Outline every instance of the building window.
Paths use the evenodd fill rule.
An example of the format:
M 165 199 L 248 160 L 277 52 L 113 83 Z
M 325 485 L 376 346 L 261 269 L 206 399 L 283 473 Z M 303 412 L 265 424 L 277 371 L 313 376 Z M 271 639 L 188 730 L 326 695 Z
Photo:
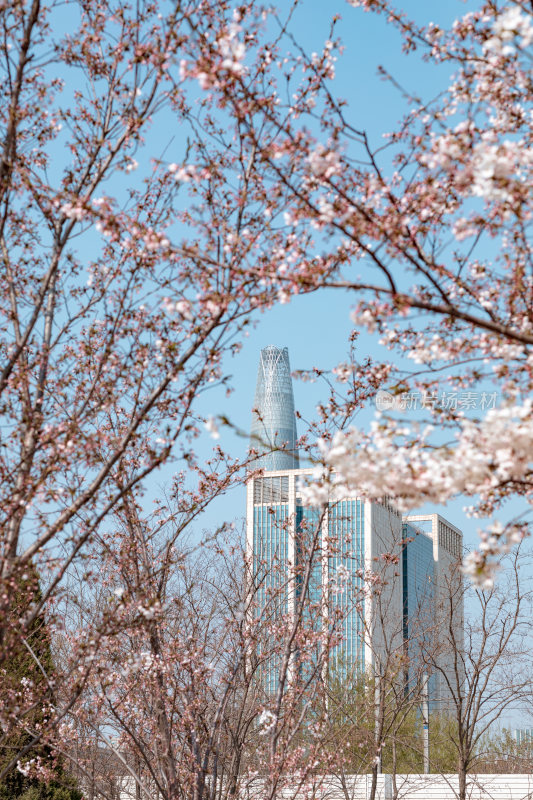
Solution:
M 253 491 L 254 505 L 287 503 L 289 492 L 289 476 L 274 476 L 254 479 L 254 486 Z

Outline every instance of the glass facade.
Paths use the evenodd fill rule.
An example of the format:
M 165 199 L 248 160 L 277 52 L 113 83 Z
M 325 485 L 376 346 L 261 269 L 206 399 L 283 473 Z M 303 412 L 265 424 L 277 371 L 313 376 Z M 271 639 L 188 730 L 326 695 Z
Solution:
M 364 600 L 363 591 L 364 555 L 364 502 L 358 499 L 340 501 L 328 507 L 328 533 L 330 548 L 334 553 L 328 557 L 328 563 L 330 606 L 333 612 L 338 608 L 342 622 L 343 642 L 335 648 L 332 656 L 341 672 L 351 673 L 365 669 L 364 650 Z
M 295 598 L 297 604 L 301 600 L 305 578 L 304 569 L 310 564 L 310 571 L 302 617 L 302 630 L 310 637 L 304 650 L 300 650 L 297 655 L 299 676 L 307 680 L 320 663 L 321 657 L 321 645 L 316 642 L 313 634 L 319 633 L 327 623 L 325 611 L 323 591 L 322 516 L 320 509 L 295 505 L 295 534 L 296 587 Z
M 254 507 L 254 545 L 253 567 L 256 584 L 258 588 L 258 602 L 262 610 L 269 605 L 274 605 L 276 614 L 283 614 L 288 612 L 287 585 L 288 551 L 288 504 L 278 504 L 273 506 L 262 505 Z
M 297 439 L 296 422 L 288 349 L 270 345 L 261 351 L 252 419 L 250 443 L 250 447 L 262 454 L 258 460 L 254 462 L 254 467 L 262 468 L 269 471 L 297 469 L 299 465 L 299 458 L 296 446 Z
M 297 505 L 296 510 L 296 564 L 307 563 L 307 558 L 311 557 L 311 572 L 307 594 L 309 605 L 321 605 L 322 599 L 322 583 L 323 579 L 322 558 L 322 530 L 318 531 L 318 526 L 321 526 L 321 514 L 319 509 Z M 301 585 L 303 578 L 302 574 L 298 572 L 297 597 L 301 597 Z
M 364 502 L 358 499 L 346 500 L 330 504 L 324 514 L 318 509 L 301 505 L 295 498 L 296 475 L 288 473 L 254 478 L 249 488 L 253 505 L 252 543 L 254 572 L 257 588 L 257 613 L 267 624 L 293 612 L 302 596 L 305 564 L 311 564 L 303 615 L 303 628 L 311 633 L 325 632 L 334 622 L 336 632 L 340 632 L 343 640 L 330 651 L 328 662 L 330 671 L 342 677 L 364 670 L 364 599 L 363 595 L 364 549 Z M 267 659 L 265 683 L 269 690 L 275 691 L 279 658 L 275 654 L 275 624 L 271 642 L 262 646 L 272 650 Z M 307 669 L 314 669 L 321 657 L 320 644 L 309 646 L 308 652 L 295 654 L 303 678 Z
M 403 522 L 403 535 L 405 543 L 402 553 L 403 624 L 404 647 L 409 659 L 409 667 L 406 683 L 407 690 L 422 678 L 423 666 L 423 651 L 436 641 L 435 620 L 436 587 L 435 576 L 435 565 L 433 551 L 433 542 L 430 536 L 408 523 Z M 428 691 L 430 699 L 435 696 L 435 675 L 429 675 Z
M 526 746 L 529 748 L 533 748 L 533 728 L 526 728 L 524 729 L 515 729 L 514 734 L 517 745 L 522 746 Z
M 266 489 L 260 485 L 269 479 L 255 479 L 254 484 L 255 499 L 260 503 L 254 503 L 253 514 L 253 574 L 256 587 L 256 613 L 266 629 L 278 620 L 287 615 L 289 608 L 289 523 L 288 503 L 282 502 L 271 502 L 273 488 L 267 483 Z M 267 691 L 271 693 L 275 691 L 277 686 L 277 678 L 281 664 L 280 656 L 275 647 L 276 641 L 270 641 L 266 647 L 270 652 L 261 671 L 263 683 Z M 264 655 L 265 646 L 258 648 L 258 655 Z M 268 499 L 266 503 L 262 502 L 263 498 Z

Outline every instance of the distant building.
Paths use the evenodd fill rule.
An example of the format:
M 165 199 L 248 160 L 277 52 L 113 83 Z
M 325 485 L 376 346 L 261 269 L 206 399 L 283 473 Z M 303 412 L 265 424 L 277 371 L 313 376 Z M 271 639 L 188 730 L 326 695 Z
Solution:
M 516 743 L 520 746 L 524 746 L 533 747 L 533 728 L 526 728 L 522 729 L 515 729 L 513 732 Z
M 462 651 L 464 644 L 463 576 L 458 568 L 462 557 L 463 545 L 462 532 L 438 513 L 422 515 L 411 515 L 404 517 L 405 529 L 410 534 L 415 530 L 415 538 L 407 547 L 407 592 L 412 634 L 415 626 L 414 621 L 420 620 L 420 643 L 416 645 L 416 636 L 411 647 L 416 649 L 423 645 L 428 649 L 437 666 L 430 677 L 430 696 L 444 710 L 456 687 L 457 679 L 461 675 L 460 657 L 456 664 L 456 654 Z M 411 553 L 418 554 L 418 565 L 414 581 Z M 424 562 L 426 566 L 428 586 L 424 593 L 421 588 L 424 582 Z M 431 604 L 432 623 L 429 622 L 426 604 Z M 404 584 L 406 579 L 404 570 Z
M 299 484 L 302 479 L 313 474 L 311 469 L 295 469 L 288 471 L 271 471 L 249 480 L 247 500 L 247 525 L 248 547 L 253 556 L 253 570 L 257 580 L 259 609 L 266 609 L 270 601 L 282 614 L 290 614 L 300 596 L 297 571 L 298 561 L 312 545 L 311 538 L 316 535 L 314 565 L 308 593 L 308 602 L 315 608 L 314 617 L 324 622 L 341 609 L 343 643 L 332 650 L 332 656 L 346 673 L 375 667 L 381 646 L 401 648 L 402 626 L 402 600 L 399 564 L 384 565 L 381 557 L 384 552 L 397 552 L 402 530 L 401 516 L 392 508 L 355 497 L 329 504 L 322 518 L 319 509 L 302 505 Z M 378 572 L 389 579 L 379 598 L 379 609 L 371 594 L 363 591 L 365 570 Z M 396 580 L 392 580 L 393 572 L 397 572 Z
M 403 639 L 406 658 L 405 679 L 406 690 L 414 689 L 419 682 L 422 675 L 428 671 L 424 666 L 426 649 L 431 649 L 435 634 L 434 627 L 435 623 L 436 595 L 435 565 L 433 553 L 433 544 L 431 538 L 408 522 L 404 520 L 403 527 L 404 546 L 402 552 Z M 428 678 L 428 690 L 430 698 L 435 698 L 435 677 L 432 673 Z
M 295 411 L 288 348 L 281 348 L 271 345 L 261 351 L 252 419 L 250 444 L 252 448 L 263 454 L 254 465 L 269 471 L 274 470 L 290 470 L 299 468 Z
M 330 652 L 330 666 L 340 664 L 344 673 L 368 671 L 378 675 L 388 652 L 407 653 L 412 665 L 405 681 L 415 680 L 414 671 L 431 636 L 436 636 L 447 571 L 462 552 L 461 532 L 437 515 L 403 518 L 390 503 L 369 501 L 356 496 L 328 503 L 324 511 L 302 504 L 301 482 L 312 479 L 312 469 L 300 469 L 288 349 L 268 346 L 261 353 L 251 432 L 251 446 L 260 454 L 255 464 L 264 470 L 261 475 L 249 479 L 247 489 L 247 547 L 251 555 L 257 590 L 257 613 L 290 616 L 294 612 L 302 590 L 298 565 L 305 562 L 306 550 L 313 549 L 313 567 L 308 591 L 309 617 L 318 626 L 327 626 L 340 610 L 343 641 Z M 277 662 L 273 657 L 269 663 L 267 685 L 274 691 L 277 681 Z M 430 678 L 430 695 L 437 700 L 444 690 L 440 678 L 436 675 Z M 383 584 L 380 592 L 368 591 L 369 577 L 373 573 Z

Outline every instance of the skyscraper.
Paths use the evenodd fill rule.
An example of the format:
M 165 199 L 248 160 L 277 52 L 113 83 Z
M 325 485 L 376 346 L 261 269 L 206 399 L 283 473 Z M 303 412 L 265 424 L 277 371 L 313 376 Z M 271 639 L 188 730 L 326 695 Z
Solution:
M 458 567 L 462 557 L 463 547 L 462 532 L 438 513 L 404 516 L 404 535 L 413 541 L 406 545 L 403 577 L 404 583 L 404 602 L 409 608 L 410 628 L 409 645 L 411 664 L 415 667 L 422 648 L 428 650 L 433 667 L 430 683 L 430 695 L 444 710 L 453 692 L 457 690 L 457 679 L 461 680 L 462 669 L 456 655 L 461 652 L 464 644 L 464 597 L 462 575 Z
M 252 419 L 250 444 L 252 448 L 263 454 L 254 465 L 269 471 L 276 470 L 290 470 L 299 468 L 299 459 L 297 447 L 296 421 L 288 349 L 270 345 L 261 351 Z
M 247 543 L 257 587 L 257 612 L 287 618 L 294 614 L 302 597 L 302 566 L 312 563 L 305 598 L 312 624 L 325 629 L 335 618 L 343 639 L 330 650 L 328 662 L 342 665 L 343 674 L 365 670 L 377 675 L 386 663 L 407 652 L 413 660 L 419 659 L 422 649 L 412 641 L 418 624 L 426 636 L 435 635 L 435 611 L 439 601 L 437 575 L 444 575 L 450 564 L 450 558 L 460 551 L 459 532 L 440 517 L 434 534 L 413 528 L 420 518 L 412 518 L 406 523 L 391 503 L 371 501 L 354 495 L 328 504 L 325 509 L 304 506 L 300 489 L 303 482 L 313 479 L 313 469 L 299 467 L 293 393 L 287 349 L 270 345 L 261 352 L 252 420 L 251 447 L 260 454 L 255 463 L 263 472 L 250 478 L 247 488 Z M 276 658 L 269 661 L 268 683 L 272 690 L 276 685 Z M 441 539 L 454 537 L 447 555 L 439 560 Z M 435 680 L 430 680 L 430 690 L 439 691 Z M 406 546 L 404 539 L 412 535 L 413 543 Z
M 404 669 L 406 690 L 415 690 L 423 674 L 429 671 L 425 668 L 426 650 L 432 650 L 435 637 L 436 585 L 436 569 L 431 538 L 408 521 L 404 520 L 403 527 L 404 545 L 402 551 L 403 629 L 405 662 Z M 429 697 L 433 699 L 435 695 L 436 676 L 431 672 L 428 685 Z
M 301 497 L 301 482 L 312 478 L 312 469 L 295 469 L 287 471 L 270 471 L 249 480 L 247 499 L 247 540 L 258 587 L 258 607 L 260 611 L 275 606 L 281 614 L 292 615 L 301 596 L 302 571 L 298 567 L 312 559 L 312 567 L 306 598 L 319 625 L 335 619 L 342 634 L 342 643 L 332 649 L 330 656 L 346 674 L 373 668 L 386 648 L 400 652 L 402 637 L 402 589 L 398 564 L 381 558 L 384 553 L 397 552 L 402 535 L 402 518 L 392 507 L 355 496 L 327 504 L 326 511 L 303 505 Z M 372 574 L 384 583 L 379 594 L 367 590 Z
M 258 608 L 263 611 L 274 604 L 278 614 L 291 615 L 301 597 L 301 577 L 297 570 L 313 549 L 312 570 L 306 597 L 316 619 L 323 625 L 334 618 L 341 621 L 342 643 L 334 648 L 331 655 L 347 671 L 361 670 L 376 663 L 376 648 L 383 647 L 385 639 L 401 646 L 402 626 L 402 598 L 400 581 L 391 579 L 396 568 L 394 563 L 385 564 L 380 556 L 397 548 L 402 535 L 402 521 L 398 512 L 388 504 L 375 503 L 355 496 L 328 504 L 326 511 L 303 505 L 301 497 L 301 482 L 312 478 L 312 469 L 299 469 L 296 423 L 288 350 L 270 345 L 261 351 L 251 430 L 251 447 L 261 455 L 253 465 L 264 470 L 261 476 L 251 478 L 248 483 L 247 508 L 247 537 L 258 587 Z M 379 598 L 383 613 L 378 614 L 372 594 L 365 591 L 365 577 L 372 569 L 379 571 L 387 584 Z

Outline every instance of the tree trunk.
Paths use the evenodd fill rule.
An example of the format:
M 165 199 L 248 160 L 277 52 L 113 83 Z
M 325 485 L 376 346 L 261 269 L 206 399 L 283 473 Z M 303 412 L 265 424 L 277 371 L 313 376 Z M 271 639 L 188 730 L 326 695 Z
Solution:
M 397 800 L 398 796 L 398 792 L 396 778 L 397 764 L 396 735 L 396 732 L 393 737 L 392 744 L 392 765 L 391 769 L 392 791 L 392 800 Z
M 375 800 L 377 791 L 377 779 L 379 767 L 379 764 L 375 763 L 372 768 L 372 776 L 370 792 L 369 799 L 367 800 Z
M 467 776 L 465 765 L 460 763 L 458 769 L 458 800 L 466 800 Z

